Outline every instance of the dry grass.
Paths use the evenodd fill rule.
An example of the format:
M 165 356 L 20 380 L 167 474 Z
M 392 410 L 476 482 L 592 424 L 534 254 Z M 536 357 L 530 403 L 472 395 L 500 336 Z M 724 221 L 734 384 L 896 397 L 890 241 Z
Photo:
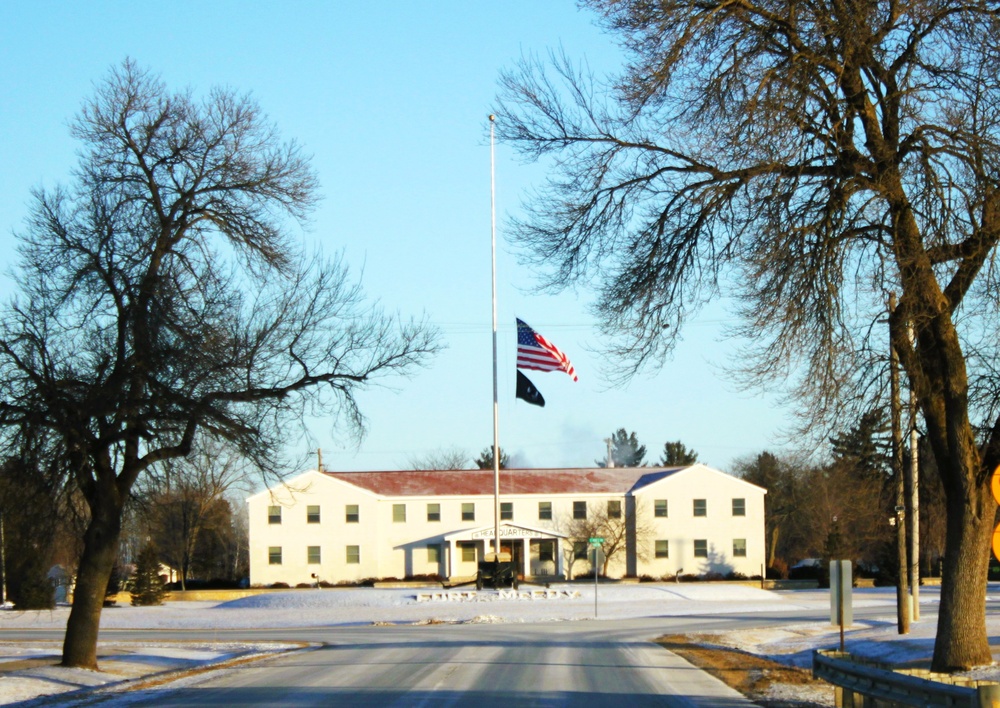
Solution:
M 810 670 L 783 664 L 742 650 L 719 645 L 711 635 L 668 635 L 657 640 L 658 644 L 683 658 L 695 666 L 709 673 L 765 708 L 781 708 L 823 706 L 833 705 L 833 687 L 823 681 L 812 678 Z

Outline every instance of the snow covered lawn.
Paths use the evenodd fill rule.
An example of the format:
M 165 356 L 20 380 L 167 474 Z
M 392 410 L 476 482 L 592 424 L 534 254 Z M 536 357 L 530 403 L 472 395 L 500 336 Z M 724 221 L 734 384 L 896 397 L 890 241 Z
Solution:
M 455 597 L 417 598 L 425 589 L 320 589 L 261 594 L 227 602 L 172 602 L 156 607 L 113 607 L 102 614 L 103 629 L 242 629 L 440 622 L 520 622 L 593 620 L 595 610 L 592 584 L 555 585 L 547 598 L 523 585 L 520 593 L 454 591 Z M 4 640 L 5 629 L 64 629 L 70 608 L 60 607 L 51 611 L 21 612 L 0 609 L 0 705 L 53 693 L 109 684 L 131 687 L 139 680 L 272 653 L 289 648 L 277 643 L 258 644 L 150 642 L 139 645 L 120 642 L 100 643 L 100 673 L 55 666 L 62 646 L 57 642 Z M 599 620 L 692 615 L 787 611 L 822 612 L 830 606 L 827 591 L 768 591 L 741 585 L 689 583 L 675 584 L 601 585 L 598 591 Z M 910 634 L 900 638 L 895 629 L 894 589 L 856 589 L 853 607 L 885 607 L 884 620 L 858 622 L 847 634 L 848 651 L 894 663 L 927 661 L 932 651 L 935 625 L 927 621 L 915 623 Z M 794 623 L 782 628 L 728 632 L 717 637 L 719 642 L 795 665 L 809 666 L 813 649 L 837 645 L 837 629 L 824 622 Z M 937 588 L 923 588 L 922 603 L 931 608 L 938 602 Z M 1000 678 L 1000 670 L 986 666 L 974 673 L 979 678 Z M 990 618 L 989 636 L 1000 636 L 1000 618 Z M 991 595 L 1000 595 L 1000 586 L 990 586 Z

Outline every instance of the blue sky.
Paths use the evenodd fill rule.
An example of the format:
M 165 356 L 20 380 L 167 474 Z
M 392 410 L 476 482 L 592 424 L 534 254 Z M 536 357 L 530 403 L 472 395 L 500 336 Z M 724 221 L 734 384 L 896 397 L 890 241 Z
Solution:
M 490 266 L 490 161 L 487 120 L 499 72 L 523 55 L 561 48 L 601 72 L 613 70 L 621 60 L 616 45 L 593 24 L 594 17 L 567 0 L 399 2 L 86 2 L 0 3 L 0 87 L 0 246 L 10 259 L 32 187 L 52 187 L 69 179 L 78 147 L 69 136 L 67 124 L 111 66 L 129 56 L 160 75 L 171 89 L 191 88 L 198 95 L 219 84 L 251 92 L 286 137 L 296 139 L 313 158 L 325 198 L 302 238 L 330 253 L 342 250 L 370 292 L 389 310 L 427 318 L 441 329 L 447 349 L 412 380 L 394 380 L 392 389 L 361 394 L 360 402 L 370 427 L 359 447 L 321 418 L 309 421 L 312 439 L 290 437 L 290 450 L 301 455 L 321 446 L 326 467 L 344 470 L 407 468 L 412 459 L 455 447 L 475 456 L 492 441 L 492 388 Z M 635 432 L 655 462 L 666 441 L 680 439 L 707 463 L 725 470 L 734 458 L 779 447 L 780 433 L 790 420 L 773 395 L 739 393 L 722 372 L 734 349 L 720 334 L 731 317 L 722 303 L 711 306 L 687 328 L 673 359 L 660 371 L 636 379 L 626 388 L 610 388 L 602 373 L 614 364 L 601 358 L 586 289 L 554 295 L 533 295 L 534 274 L 518 264 L 504 238 L 504 216 L 517 214 L 524 191 L 544 177 L 541 166 L 521 164 L 507 147 L 498 145 L 496 164 L 498 232 L 499 400 L 501 446 L 520 464 L 533 467 L 586 466 L 605 453 L 603 439 L 620 427 Z M 548 402 L 543 410 L 514 399 L 514 317 L 521 317 L 569 355 L 581 379 L 577 384 L 561 372 L 530 375 Z M 0 296 L 9 297 L 14 284 L 2 277 Z

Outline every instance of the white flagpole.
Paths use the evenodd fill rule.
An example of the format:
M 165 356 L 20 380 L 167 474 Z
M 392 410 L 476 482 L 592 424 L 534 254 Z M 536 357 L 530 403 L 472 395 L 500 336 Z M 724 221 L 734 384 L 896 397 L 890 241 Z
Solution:
M 495 116 L 491 114 L 489 118 L 490 123 L 491 175 L 491 238 L 492 260 L 492 338 L 493 360 L 493 437 L 494 497 L 494 543 L 495 561 L 499 561 L 500 545 L 500 535 L 499 530 L 500 520 L 499 481 L 500 458 L 498 412 L 498 367 L 497 344 L 497 303 L 496 268 L 496 236 L 494 127 Z

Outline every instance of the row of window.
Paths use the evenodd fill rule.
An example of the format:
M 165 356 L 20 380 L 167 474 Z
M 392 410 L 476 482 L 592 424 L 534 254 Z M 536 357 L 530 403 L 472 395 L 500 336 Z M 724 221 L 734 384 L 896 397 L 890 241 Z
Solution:
M 693 555 L 697 558 L 707 558 L 709 548 L 707 539 L 694 539 Z M 732 546 L 732 557 L 747 557 L 747 552 L 746 539 L 733 539 Z M 656 558 L 669 558 L 669 540 L 656 540 L 654 554 Z
M 476 562 L 478 543 L 469 541 L 456 543 L 460 559 L 464 562 Z M 554 561 L 555 545 L 553 541 L 543 541 L 538 544 L 539 561 Z M 349 564 L 360 564 L 360 545 L 346 545 L 345 550 L 345 562 Z M 307 546 L 306 550 L 307 564 L 317 565 L 322 563 L 321 546 Z M 426 545 L 427 563 L 440 563 L 442 554 L 442 547 L 437 544 Z M 707 558 L 709 549 L 707 539 L 694 539 L 693 557 Z M 746 539 L 732 539 L 732 557 L 747 557 Z M 655 540 L 654 558 L 669 558 L 669 540 Z M 273 546 L 268 549 L 269 565 L 282 565 L 283 551 L 281 546 Z M 584 560 L 588 558 L 588 542 L 574 542 L 574 558 Z
M 478 543 L 471 541 L 461 541 L 456 544 L 460 560 L 464 562 L 477 562 L 477 555 Z M 555 541 L 543 541 L 538 543 L 539 561 L 553 561 L 555 554 Z M 306 546 L 306 552 L 307 564 L 317 565 L 322 563 L 321 546 Z M 442 555 L 442 546 L 438 544 L 428 544 L 426 548 L 428 563 L 440 563 Z M 360 547 L 356 545 L 347 545 L 345 549 L 345 559 L 348 564 L 360 564 Z M 268 548 L 269 565 L 281 565 L 283 561 L 283 549 L 279 546 L 272 546 Z
M 427 503 L 426 508 L 426 518 L 428 522 L 441 522 L 441 503 Z M 586 519 L 588 514 L 588 501 L 573 501 L 572 519 Z M 393 504 L 392 513 L 394 523 L 405 523 L 407 519 L 407 505 L 403 503 Z M 476 521 L 475 502 L 466 502 L 461 504 L 461 521 Z M 347 504 L 345 508 L 345 523 L 358 523 L 360 519 L 359 504 Z M 622 514 L 621 500 L 607 500 L 607 517 L 611 519 L 621 518 Z M 310 524 L 318 524 L 321 520 L 320 505 L 307 505 L 306 510 L 306 521 Z M 542 500 L 538 505 L 538 520 L 552 520 L 552 502 Z M 704 517 L 708 516 L 707 499 L 693 499 L 693 517 Z M 656 499 L 654 503 L 654 517 L 668 518 L 668 499 Z M 282 506 L 268 506 L 268 524 L 282 524 Z M 746 500 L 742 498 L 732 498 L 732 516 L 746 516 Z M 513 520 L 514 516 L 513 502 L 501 502 L 500 509 L 501 520 Z
M 307 564 L 314 565 L 322 564 L 321 546 L 307 546 L 306 550 Z M 349 564 L 356 564 L 360 563 L 360 546 L 356 545 L 349 545 L 345 547 L 345 562 Z M 282 565 L 283 559 L 283 549 L 279 546 L 272 546 L 268 548 L 268 557 L 270 565 Z
M 706 517 L 708 513 L 707 499 L 695 499 L 691 501 L 693 506 L 692 512 L 694 517 Z M 746 502 L 745 498 L 733 498 L 731 510 L 732 516 L 746 516 Z M 665 499 L 654 500 L 654 516 L 664 518 L 668 517 L 668 501 Z

